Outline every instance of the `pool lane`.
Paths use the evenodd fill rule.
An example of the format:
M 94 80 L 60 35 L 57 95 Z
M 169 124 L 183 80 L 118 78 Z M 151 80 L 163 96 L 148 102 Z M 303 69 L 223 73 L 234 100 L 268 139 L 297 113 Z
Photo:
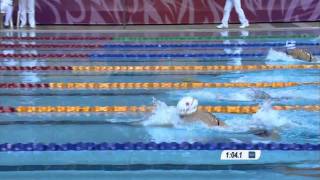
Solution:
M 141 65 L 145 66 L 182 65 L 203 65 L 207 66 L 218 65 L 270 65 L 289 64 L 294 65 L 311 64 L 299 61 L 285 61 L 269 60 L 270 48 L 283 52 L 285 40 L 295 39 L 301 48 L 308 48 L 318 56 L 319 50 L 318 31 L 304 31 L 312 35 L 303 37 L 293 35 L 298 32 L 281 32 L 278 37 L 275 32 L 251 33 L 245 38 L 236 33 L 179 33 L 175 35 L 169 34 L 159 34 L 170 36 L 161 38 L 158 34 L 126 34 L 132 38 L 119 37 L 119 34 L 106 34 L 102 33 L 96 36 L 81 33 L 69 34 L 41 33 L 24 38 L 22 43 L 17 43 L 17 39 L 4 39 L 8 45 L 0 45 L 1 51 L 1 67 L 28 66 L 69 66 L 73 65 L 84 66 L 132 66 Z M 190 135 L 183 138 L 174 135 L 172 130 L 154 128 L 146 133 L 146 128 L 133 128 L 107 124 L 106 120 L 118 121 L 125 120 L 139 120 L 147 118 L 145 114 L 126 115 L 97 113 L 99 114 L 50 114 L 44 115 L 10 114 L 1 114 L 3 137 L 9 142 L 22 142 L 28 140 L 45 142 L 92 141 L 97 140 L 96 132 L 102 132 L 100 139 L 116 142 L 166 140 L 179 141 L 222 141 L 231 142 L 234 137 L 243 142 L 260 139 L 246 135 L 239 135 L 231 134 L 225 137 L 225 132 L 213 136 L 211 131 L 200 135 L 190 131 Z M 266 100 L 254 98 L 252 94 L 248 88 L 225 88 L 219 89 L 207 88 L 205 89 L 183 90 L 151 90 L 147 89 L 135 90 L 68 90 L 0 89 L 2 105 L 10 106 L 57 105 L 81 105 L 85 106 L 106 105 L 152 105 L 152 97 L 160 100 L 173 107 L 179 99 L 186 94 L 197 97 L 205 105 L 254 105 L 262 103 Z M 319 69 L 280 70 L 256 71 L 233 71 L 215 72 L 211 74 L 169 74 L 160 74 L 156 72 L 146 73 L 127 73 L 67 72 L 51 71 L 47 72 L 1 71 L 1 83 L 94 82 L 98 83 L 109 82 L 177 82 L 191 81 L 210 82 L 272 82 L 279 81 L 287 82 L 291 81 L 304 83 L 318 81 Z M 304 85 L 299 87 L 289 87 L 277 89 L 269 88 L 261 89 L 272 95 L 274 104 L 299 105 L 319 105 L 319 86 Z M 284 138 L 281 142 L 306 142 L 315 143 L 319 133 L 313 130 L 307 129 L 295 135 L 289 134 L 283 134 Z M 291 112 L 281 112 L 282 115 L 297 122 L 306 117 L 313 123 L 317 122 L 318 114 L 313 112 L 302 111 L 297 115 Z M 225 121 L 237 119 L 244 121 L 251 121 L 253 117 L 237 115 L 231 116 L 222 113 L 217 115 Z M 12 136 L 6 135 L 7 132 L 16 131 L 24 127 L 20 135 Z M 119 131 L 119 137 L 112 136 L 112 130 L 123 130 L 123 137 Z M 166 131 L 169 137 L 158 136 L 160 131 Z M 54 40 L 56 40 L 52 46 L 45 45 Z M 187 130 L 183 129 L 180 134 L 186 134 Z M 79 137 L 76 132 L 84 131 Z M 86 126 L 90 132 L 82 130 Z M 114 42 L 107 38 L 113 37 Z M 50 40 L 46 37 L 55 37 Z M 140 35 L 146 38 L 136 37 Z M 133 134 L 130 138 L 127 134 Z M 44 124 L 39 124 L 42 120 Z M 305 132 L 310 130 L 310 134 Z

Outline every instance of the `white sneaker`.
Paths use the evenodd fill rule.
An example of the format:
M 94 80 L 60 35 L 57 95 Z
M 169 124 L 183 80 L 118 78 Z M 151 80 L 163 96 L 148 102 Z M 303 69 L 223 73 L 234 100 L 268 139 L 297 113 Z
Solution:
M 244 28 L 249 27 L 249 23 L 244 23 L 246 24 L 242 24 L 238 27 L 242 29 Z
M 221 24 L 217 26 L 218 29 L 227 28 L 228 28 L 228 24 Z
M 26 26 L 26 22 L 20 24 L 20 28 L 24 28 Z
M 36 25 L 34 24 L 30 24 L 30 28 L 34 29 L 35 27 L 36 29 Z

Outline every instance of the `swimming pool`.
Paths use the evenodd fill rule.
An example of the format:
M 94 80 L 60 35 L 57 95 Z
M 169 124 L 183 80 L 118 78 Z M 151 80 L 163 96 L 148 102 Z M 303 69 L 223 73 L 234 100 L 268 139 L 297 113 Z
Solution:
M 320 90 L 319 86 L 320 64 L 303 62 L 290 58 L 283 53 L 286 40 L 296 40 L 298 46 L 319 55 L 320 33 L 318 29 L 299 31 L 186 32 L 147 32 L 143 33 L 89 32 L 1 32 L 0 93 L 1 98 L 0 121 L 0 175 L 4 178 L 24 177 L 30 179 L 34 177 L 70 179 L 70 175 L 74 175 L 74 179 L 107 176 L 111 178 L 129 177 L 155 179 L 173 178 L 177 175 L 183 176 L 187 179 L 196 179 L 208 177 L 241 179 L 273 177 L 286 179 L 311 178 L 319 174 L 319 159 L 320 116 L 319 112 Z M 180 124 L 174 107 L 179 99 L 187 95 L 196 97 L 202 106 L 206 106 L 231 127 L 227 129 L 208 128 L 200 124 Z M 257 161 L 220 161 L 221 151 L 227 149 L 262 149 L 261 159 Z M 250 126 L 261 126 L 271 129 L 278 129 L 280 138 L 276 139 L 262 138 L 246 133 Z M 146 120 L 145 126 L 127 126 L 126 122 Z M 262 90 L 269 95 L 268 99 L 255 95 Z M 158 127 L 169 122 L 174 121 L 174 127 Z

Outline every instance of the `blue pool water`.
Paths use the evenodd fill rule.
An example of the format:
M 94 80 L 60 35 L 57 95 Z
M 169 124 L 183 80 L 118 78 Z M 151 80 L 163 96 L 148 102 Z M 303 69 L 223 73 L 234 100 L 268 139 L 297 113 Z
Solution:
M 162 143 L 160 142 L 241 143 L 254 144 L 258 143 L 313 144 L 320 144 L 320 112 L 300 110 L 292 111 L 274 111 L 271 105 L 320 105 L 320 86 L 306 84 L 306 85 L 282 88 L 263 88 L 259 89 L 270 95 L 270 100 L 254 97 L 254 88 L 216 88 L 177 90 L 172 89 L 158 90 L 154 89 L 116 90 L 65 90 L 43 89 L 0 89 L 0 106 L 137 106 L 157 104 L 157 109 L 149 113 L 0 113 L 0 143 L 55 143 L 59 144 L 85 142 L 103 143 L 150 142 Z M 0 179 L 103 179 L 107 177 L 111 179 L 129 178 L 134 179 L 174 179 L 178 177 L 189 179 L 267 179 L 271 178 L 282 179 L 315 179 L 320 177 L 319 167 L 320 155 L 319 151 L 262 151 L 262 158 L 257 161 L 220 161 L 221 151 L 192 150 L 172 151 L 154 151 L 110 151 L 26 152 L 0 152 Z M 101 41 L 79 41 L 65 40 L 61 41 L 25 40 L 18 42 L 14 40 L 3 40 L 0 44 L 91 44 L 122 45 L 121 47 L 62 49 L 34 48 L 24 49 L 0 48 L 2 54 L 68 54 L 74 53 L 97 54 L 120 54 L 124 57 L 106 57 L 59 59 L 31 58 L 27 59 L 9 58 L 0 58 L 0 66 L 117 66 L 208 65 L 271 65 L 320 64 L 300 61 L 289 57 L 283 53 L 285 47 L 267 45 L 273 43 L 284 43 L 291 38 L 273 39 L 237 39 L 214 41 L 174 41 L 123 42 Z M 102 82 L 182 82 L 187 80 L 201 82 L 296 82 L 301 83 L 320 82 L 320 69 L 211 72 L 185 72 L 181 73 L 151 72 L 112 72 L 32 71 L 0 71 L 0 83 Z M 232 105 L 259 105 L 263 107 L 255 114 L 236 114 L 214 113 L 217 117 L 229 125 L 229 128 L 209 128 L 201 124 L 181 124 L 174 107 L 179 99 L 187 95 L 197 98 L 201 105 L 221 106 Z M 172 36 L 218 36 L 227 37 L 228 33 L 198 32 L 185 32 L 165 33 L 161 32 L 137 33 L 96 32 L 92 33 L 62 32 L 0 32 L 1 37 L 44 37 L 75 36 L 79 37 L 106 36 L 118 37 L 131 36 L 155 37 Z M 320 31 L 317 29 L 301 31 L 255 31 L 244 33 L 230 32 L 229 35 L 246 35 L 250 36 L 263 35 L 285 35 L 304 34 L 320 36 Z M 263 126 L 269 129 L 277 129 L 280 137 L 275 139 L 259 137 L 246 133 L 249 127 L 258 127 Z M 299 43 L 305 43 L 298 47 L 307 49 L 317 55 L 320 53 L 319 38 L 294 39 Z M 165 54 L 228 54 L 231 56 L 185 57 L 174 58 L 163 56 Z M 145 126 L 127 126 L 122 122 L 146 121 Z M 209 47 L 194 47 L 189 44 L 214 44 Z M 166 123 L 175 122 L 173 127 L 152 126 Z M 169 44 L 185 44 L 185 47 L 165 47 Z M 263 46 L 244 46 L 251 43 L 267 44 Z M 242 56 L 245 54 L 261 54 L 258 56 Z M 128 55 L 143 54 L 143 58 Z M 152 44 L 156 46 L 141 47 Z M 149 54 L 161 55 L 156 57 Z M 127 47 L 127 45 L 140 45 Z

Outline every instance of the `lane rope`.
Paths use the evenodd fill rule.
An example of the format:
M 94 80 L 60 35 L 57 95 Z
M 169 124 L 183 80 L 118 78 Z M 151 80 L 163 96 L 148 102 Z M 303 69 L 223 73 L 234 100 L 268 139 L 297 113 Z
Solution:
M 95 89 L 93 90 L 102 89 L 106 90 L 109 89 L 187 89 L 210 88 L 279 88 L 299 86 L 306 85 L 314 85 L 319 86 L 320 82 L 306 82 L 302 83 L 296 82 L 268 82 L 246 83 L 242 82 L 236 83 L 216 83 L 194 82 L 137 82 L 133 83 L 119 82 L 106 83 L 84 82 L 85 83 L 79 82 L 74 82 L 66 83 L 55 82 L 51 83 L 0 83 L 0 89 Z
M 309 65 L 305 64 L 301 64 L 299 65 L 251 65 L 231 66 L 227 65 L 215 66 L 0 66 L 0 71 L 63 71 L 86 72 L 150 72 L 154 72 L 165 71 L 169 72 L 174 71 L 233 71 L 239 71 L 239 70 L 243 71 L 264 70 L 288 69 L 320 69 L 320 64 L 313 64 Z
M 149 48 L 156 49 L 179 48 L 222 48 L 245 47 L 283 47 L 287 44 L 286 43 L 278 42 L 271 42 L 267 43 L 258 43 L 236 44 L 220 44 L 222 43 L 214 44 L 104 44 L 50 44 L 0 44 L 0 49 L 9 48 L 36 48 L 49 49 L 62 48 L 66 48 L 73 49 L 71 48 L 93 49 L 101 48 L 112 49 L 151 49 Z M 320 43 L 296 43 L 296 46 L 319 46 L 320 44 Z
M 0 106 L 0 113 L 99 113 L 103 112 L 105 113 L 126 112 L 152 112 L 155 108 L 152 106 L 28 106 L 8 107 Z M 260 107 L 257 105 L 252 106 L 199 106 L 199 110 L 214 113 L 221 113 L 242 114 L 253 114 L 259 111 Z M 308 111 L 320 111 L 320 105 L 306 105 L 302 106 L 298 105 L 277 105 L 272 107 L 274 109 L 272 110 L 283 111 L 301 110 Z
M 52 36 L 47 36 L 27 37 L 10 37 L 2 36 L 1 38 L 0 36 L 0 40 L 5 41 L 13 40 L 18 41 L 25 40 L 30 41 L 34 40 L 49 41 L 77 41 L 94 40 L 112 40 L 112 37 L 93 37 L 85 36 L 87 37 L 75 36 L 60 36 L 56 37 Z
M 159 151 L 170 150 L 174 151 L 193 150 L 199 151 L 198 150 L 214 151 L 219 150 L 253 150 L 282 151 L 320 151 L 320 144 L 311 144 L 307 143 L 303 144 L 299 144 L 293 143 L 294 144 L 274 143 L 258 143 L 254 144 L 248 143 L 206 143 L 196 142 L 192 143 L 184 142 L 180 143 L 174 142 L 165 142 L 157 143 L 153 142 L 145 143 L 141 142 L 131 143 L 132 142 L 124 143 L 110 143 L 104 142 L 100 143 L 88 142 L 80 142 L 76 143 L 67 143 L 63 144 L 51 143 L 16 143 L 12 144 L 10 143 L 6 143 L 0 144 L 0 152 L 30 152 L 35 151 L 39 152 L 60 151 L 113 151 L 117 150 L 126 151 Z
M 54 58 L 57 59 L 72 58 L 76 58 L 83 59 L 81 58 L 90 59 L 113 58 L 128 58 L 126 59 L 135 58 L 135 59 L 142 58 L 148 59 L 161 58 L 185 58 L 183 59 L 190 58 L 229 58 L 234 57 L 249 58 L 253 58 L 264 57 L 267 55 L 264 53 L 251 53 L 253 54 L 247 53 L 240 54 L 208 53 L 193 53 L 185 54 L 173 53 L 151 54 L 84 54 L 86 53 L 80 54 L 82 53 L 76 54 L 8 54 L 1 53 L 0 58 L 33 58 L 50 59 Z M 315 56 L 316 56 L 320 55 L 320 53 L 311 53 Z M 109 59 L 104 59 L 107 60 Z

